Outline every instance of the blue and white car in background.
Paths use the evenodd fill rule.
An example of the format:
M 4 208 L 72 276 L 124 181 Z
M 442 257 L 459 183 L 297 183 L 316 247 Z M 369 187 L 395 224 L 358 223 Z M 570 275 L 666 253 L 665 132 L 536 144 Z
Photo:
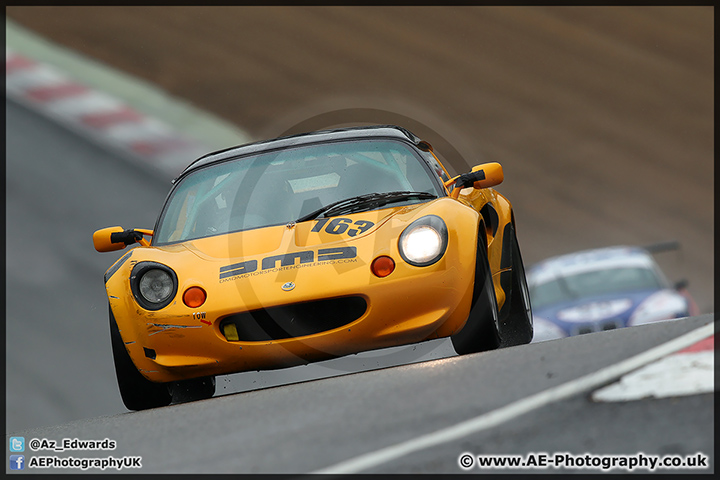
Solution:
M 686 289 L 687 281 L 680 281 L 672 287 L 652 256 L 655 252 L 678 248 L 677 243 L 672 242 L 643 248 L 624 246 L 596 249 L 567 254 L 543 260 L 527 270 L 527 278 L 534 320 L 534 342 L 692 316 L 699 313 L 696 305 Z

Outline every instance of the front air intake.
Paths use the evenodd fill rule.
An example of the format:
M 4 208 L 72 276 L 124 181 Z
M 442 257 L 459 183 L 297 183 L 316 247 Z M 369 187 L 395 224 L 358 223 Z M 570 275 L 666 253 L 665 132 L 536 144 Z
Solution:
M 272 307 L 231 315 L 221 320 L 220 325 L 220 330 L 229 341 L 243 341 L 250 342 L 286 339 L 311 335 L 341 327 L 356 320 L 362 316 L 367 309 L 367 303 L 363 297 L 353 296 Z

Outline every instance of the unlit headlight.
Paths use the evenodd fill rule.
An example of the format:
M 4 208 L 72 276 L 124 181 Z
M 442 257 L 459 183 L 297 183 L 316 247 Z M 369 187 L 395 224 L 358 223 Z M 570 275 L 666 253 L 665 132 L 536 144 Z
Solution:
M 148 310 L 157 310 L 168 305 L 175 295 L 177 291 L 177 278 L 174 272 L 168 267 L 164 265 L 151 262 L 141 262 L 134 267 L 130 279 L 132 292 L 139 305 Z
M 399 241 L 399 251 L 402 258 L 408 263 L 415 266 L 427 266 L 435 263 L 442 257 L 446 249 L 448 241 L 448 235 L 447 228 L 443 220 L 439 216 L 431 215 L 419 219 L 408 226 L 401 235 Z
M 161 303 L 169 298 L 173 289 L 173 282 L 171 276 L 165 271 L 158 269 L 153 269 L 146 272 L 140 280 L 139 287 L 140 292 L 145 299 L 153 303 Z

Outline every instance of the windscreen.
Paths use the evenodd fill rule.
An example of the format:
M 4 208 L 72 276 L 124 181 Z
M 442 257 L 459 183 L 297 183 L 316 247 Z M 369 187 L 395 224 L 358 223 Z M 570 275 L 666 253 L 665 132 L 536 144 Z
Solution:
M 559 276 L 542 283 L 529 286 L 531 303 L 534 308 L 540 308 L 552 304 L 569 302 L 575 300 L 598 295 L 625 292 L 639 290 L 650 290 L 663 288 L 654 271 L 648 268 L 636 267 L 632 268 L 615 268 L 591 271 L 565 276 Z
M 159 245 L 201 238 L 208 236 L 293 222 L 305 215 L 331 203 L 365 194 L 401 191 L 425 192 L 438 196 L 445 195 L 437 175 L 411 146 L 398 141 L 374 139 L 316 144 L 247 156 L 201 168 L 185 177 L 175 187 L 165 206 L 155 233 L 153 244 Z M 415 198 L 392 204 L 398 206 L 425 201 Z

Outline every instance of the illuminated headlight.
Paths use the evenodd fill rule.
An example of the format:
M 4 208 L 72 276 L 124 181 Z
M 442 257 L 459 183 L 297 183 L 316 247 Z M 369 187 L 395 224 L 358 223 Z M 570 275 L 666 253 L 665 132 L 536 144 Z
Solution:
M 429 215 L 421 218 L 410 224 L 401 234 L 399 240 L 399 252 L 404 261 L 415 266 L 428 266 L 437 262 L 443 255 L 447 247 L 448 241 L 448 235 L 447 228 L 443 220 L 439 217 L 435 215 Z
M 148 310 L 157 310 L 167 306 L 174 297 L 177 292 L 177 277 L 173 270 L 164 265 L 153 262 L 141 262 L 134 267 L 130 278 L 131 289 L 135 298 L 139 305 Z

